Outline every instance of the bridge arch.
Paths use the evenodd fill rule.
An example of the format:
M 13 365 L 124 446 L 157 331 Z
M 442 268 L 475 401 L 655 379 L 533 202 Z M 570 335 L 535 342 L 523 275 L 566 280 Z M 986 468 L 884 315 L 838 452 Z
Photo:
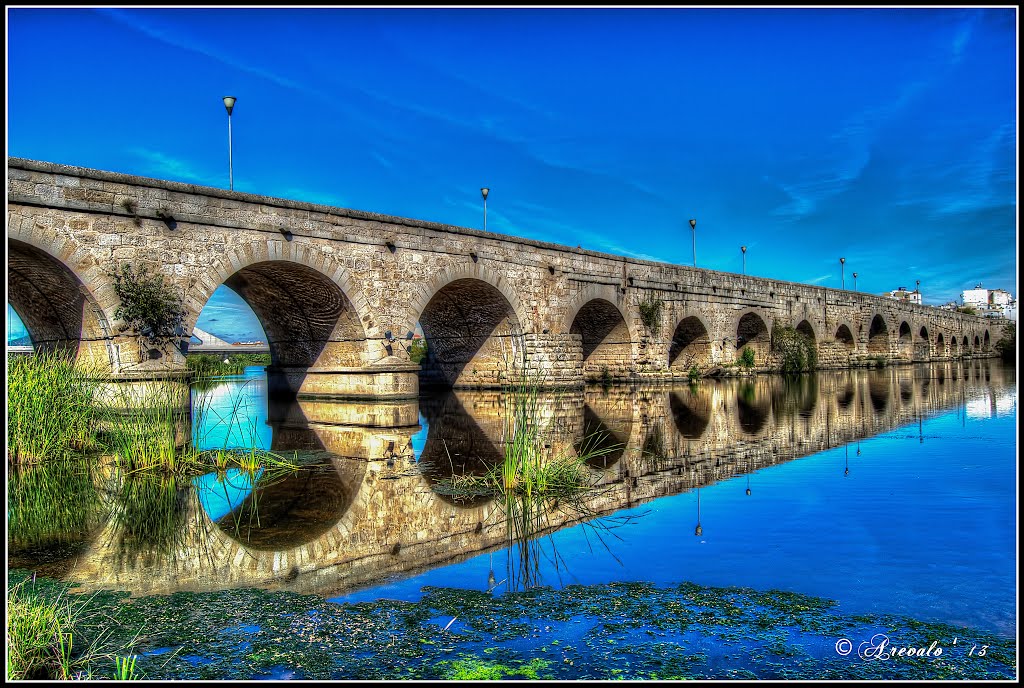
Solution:
M 989 351 L 991 347 L 991 342 L 989 330 L 986 329 L 984 332 L 982 345 L 983 347 L 983 351 Z
M 870 323 L 867 341 L 867 351 L 872 354 L 877 354 L 888 355 L 890 352 L 888 331 L 888 327 L 881 315 L 875 314 Z
M 368 311 L 359 291 L 345 276 L 345 272 L 330 259 L 323 261 L 304 260 L 294 251 L 273 259 L 267 255 L 263 250 L 212 267 L 208 280 L 202 280 L 199 294 L 205 297 L 200 305 L 195 297 L 186 301 L 188 330 L 192 331 L 201 311 L 216 288 L 222 284 L 232 290 L 249 305 L 267 335 L 272 365 L 275 369 L 298 369 L 342 367 L 357 368 L 373 360 L 367 350 L 369 340 L 361 317 Z
M 941 356 L 947 356 L 945 338 L 943 333 L 939 332 L 936 338 L 936 355 Z
M 116 309 L 116 301 L 105 304 L 87 284 L 93 285 L 98 291 L 105 287 L 110 296 L 114 293 L 109 279 L 96 268 L 82 270 L 73 263 L 61 258 L 71 249 L 62 241 L 57 244 L 60 249 L 58 256 L 32 243 L 9 237 L 7 244 L 8 252 L 8 301 L 26 326 L 35 351 L 70 354 L 82 361 L 113 371 L 117 365 L 112 344 L 113 332 L 106 311 Z
M 807 319 L 803 319 L 796 326 L 796 331 L 811 339 L 811 341 L 817 344 L 817 339 L 814 328 Z
M 902 321 L 899 326 L 898 337 L 899 355 L 907 359 L 911 359 L 913 354 L 913 341 L 912 330 L 910 326 L 906 321 Z
M 633 346 L 638 337 L 615 289 L 607 285 L 590 285 L 578 293 L 569 304 L 564 325 L 567 331 L 572 335 L 580 337 L 581 344 L 583 375 L 585 380 L 596 380 L 608 375 L 615 377 L 625 377 L 632 369 L 634 358 Z
M 712 361 L 712 346 L 709 329 L 705 321 L 701 316 L 695 314 L 686 316 L 679 320 L 674 329 L 668 355 L 668 364 L 671 369 L 688 370 L 692 365 L 702 369 L 710 365 Z
M 755 364 L 762 364 L 766 363 L 770 354 L 770 325 L 768 319 L 758 312 L 753 310 L 748 310 L 741 315 L 737 322 L 735 331 L 736 339 L 735 356 L 739 357 L 742 350 L 748 346 L 755 352 Z
M 856 343 L 852 330 L 848 323 L 841 323 L 838 327 L 835 333 L 835 342 L 845 349 L 847 352 L 851 352 L 855 349 Z

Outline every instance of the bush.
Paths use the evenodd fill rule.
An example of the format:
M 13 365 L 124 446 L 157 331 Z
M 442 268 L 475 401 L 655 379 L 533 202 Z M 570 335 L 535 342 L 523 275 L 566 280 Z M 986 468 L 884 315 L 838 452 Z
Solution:
M 639 303 L 639 308 L 642 321 L 652 335 L 657 335 L 660 330 L 661 318 L 661 311 L 663 303 L 660 299 L 656 299 L 651 295 L 647 299 Z
M 426 357 L 428 349 L 428 345 L 426 339 L 422 338 L 414 339 L 408 349 L 410 360 L 413 363 L 420 364 Z
M 782 373 L 793 374 L 813 370 L 817 365 L 817 355 L 816 344 L 812 338 L 791 327 L 775 324 L 772 330 L 772 349 L 782 355 L 780 367 Z
M 1001 331 L 1000 338 L 995 345 L 996 350 L 1000 353 L 1002 360 L 1009 362 L 1015 361 L 1016 347 L 1016 323 L 1006 323 Z
M 120 272 L 114 271 L 107 274 L 114 280 L 114 290 L 120 302 L 114 316 L 124 322 L 121 331 L 130 330 L 147 339 L 152 346 L 160 345 L 179 338 L 184 334 L 182 326 L 185 312 L 181 307 L 178 298 L 164 281 L 162 276 L 150 276 L 146 268 L 142 266 L 137 273 L 129 264 L 123 264 Z
M 755 352 L 751 347 L 747 346 L 742 349 L 739 361 L 740 366 L 749 369 L 753 367 L 755 363 Z

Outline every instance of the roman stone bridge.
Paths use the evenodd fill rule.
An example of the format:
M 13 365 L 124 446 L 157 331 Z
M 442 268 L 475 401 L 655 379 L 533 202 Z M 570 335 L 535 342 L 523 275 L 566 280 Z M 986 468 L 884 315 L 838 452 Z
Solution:
M 183 370 L 189 337 L 206 302 L 222 283 L 238 293 L 259 317 L 269 340 L 273 386 L 303 396 L 412 397 L 421 385 L 494 388 L 522 365 L 542 372 L 547 386 L 578 386 L 586 380 L 654 380 L 685 376 L 694 365 L 702 372 L 734 362 L 745 347 L 755 350 L 755 367 L 768 370 L 779 361 L 770 344 L 774 325 L 790 326 L 815 339 L 821 367 L 847 367 L 882 358 L 891 363 L 992 355 L 1000 322 L 866 294 L 640 260 L 440 224 L 16 158 L 8 160 L 8 299 L 27 327 L 36 349 L 69 349 L 124 378 L 151 377 Z M 114 315 L 119 303 L 110 272 L 125 263 L 161 275 L 182 300 L 186 316 L 179 347 L 152 348 L 121 328 Z M 418 322 L 429 345 L 421 366 L 410 362 L 408 344 Z

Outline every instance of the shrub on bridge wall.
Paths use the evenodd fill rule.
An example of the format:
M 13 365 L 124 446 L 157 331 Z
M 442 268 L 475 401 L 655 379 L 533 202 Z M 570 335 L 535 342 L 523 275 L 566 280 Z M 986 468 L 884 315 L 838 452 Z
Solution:
M 638 304 L 642 321 L 651 334 L 656 336 L 660 330 L 661 320 L 661 312 L 663 304 L 662 300 L 654 298 L 653 296 L 649 296 Z
M 791 327 L 774 324 L 772 331 L 772 349 L 781 355 L 780 370 L 786 374 L 793 374 L 813 370 L 817 367 L 817 352 L 816 345 L 813 339 Z
M 151 346 L 160 346 L 183 336 L 183 321 L 185 313 L 177 296 L 160 275 L 150 276 L 145 265 L 137 271 L 125 263 L 119 272 L 115 270 L 109 273 L 114 283 L 114 290 L 120 302 L 114 316 L 122 321 L 121 331 L 131 330 L 147 340 Z

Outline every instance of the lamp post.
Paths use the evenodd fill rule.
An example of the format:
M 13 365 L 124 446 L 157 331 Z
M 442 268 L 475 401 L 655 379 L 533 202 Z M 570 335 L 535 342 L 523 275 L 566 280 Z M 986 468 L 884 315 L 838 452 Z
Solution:
M 489 188 L 485 187 L 480 190 L 482 195 L 483 201 L 484 216 L 483 229 L 485 231 L 487 231 L 487 199 L 489 192 Z
M 857 272 L 853 272 L 854 283 L 855 289 L 855 293 L 857 290 L 857 280 L 858 274 Z
M 696 268 L 695 243 L 695 231 L 696 219 L 690 219 L 689 222 L 691 229 L 692 236 L 693 256 L 693 264 Z
M 742 272 L 745 276 L 745 255 L 747 248 L 746 246 L 741 246 L 742 259 L 742 266 L 743 264 Z
M 231 96 L 224 96 L 223 100 L 228 116 L 229 159 L 229 189 L 233 191 L 233 172 L 232 149 L 232 138 L 231 117 L 236 98 Z
M 845 289 L 845 258 L 843 256 L 839 259 L 841 266 L 841 284 L 843 289 Z

